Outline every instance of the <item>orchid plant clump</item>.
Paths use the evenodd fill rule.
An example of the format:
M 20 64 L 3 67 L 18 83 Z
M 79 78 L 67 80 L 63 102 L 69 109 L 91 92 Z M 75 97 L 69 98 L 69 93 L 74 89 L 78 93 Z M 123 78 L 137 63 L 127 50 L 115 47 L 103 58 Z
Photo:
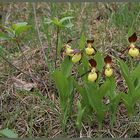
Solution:
M 127 64 L 120 59 L 117 59 L 119 64 L 122 75 L 124 78 L 129 89 L 127 93 L 121 92 L 116 91 L 116 83 L 114 73 L 113 61 L 111 55 L 102 53 L 98 51 L 93 40 L 95 39 L 87 40 L 86 39 L 83 33 L 80 39 L 79 47 L 75 48 L 72 48 L 69 41 L 65 43 L 63 49 L 63 53 L 64 59 L 60 68 L 55 70 L 54 75 L 56 84 L 59 91 L 60 97 L 60 103 L 62 104 L 63 116 L 65 113 L 67 119 L 62 120 L 67 120 L 70 116 L 71 112 L 73 111 L 72 106 L 73 96 L 74 90 L 80 94 L 80 98 L 77 102 L 77 113 L 76 125 L 79 130 L 81 129 L 82 123 L 84 120 L 91 124 L 91 122 L 97 120 L 99 124 L 100 129 L 105 118 L 108 111 L 110 112 L 110 124 L 112 127 L 116 119 L 116 114 L 118 110 L 117 110 L 119 103 L 123 102 L 127 109 L 129 115 L 133 115 L 135 104 L 140 98 L 139 89 L 140 91 L 140 85 L 138 81 L 140 80 L 140 65 L 138 65 L 133 71 L 129 71 Z M 127 38 L 130 44 L 128 48 L 126 49 L 128 54 L 132 57 L 132 59 L 138 58 L 139 54 L 139 48 L 135 44 L 137 37 L 135 32 L 134 34 Z M 76 75 L 71 75 L 73 65 L 77 68 Z M 104 100 L 105 96 L 108 100 L 106 103 Z M 66 126 L 67 121 L 65 121 Z

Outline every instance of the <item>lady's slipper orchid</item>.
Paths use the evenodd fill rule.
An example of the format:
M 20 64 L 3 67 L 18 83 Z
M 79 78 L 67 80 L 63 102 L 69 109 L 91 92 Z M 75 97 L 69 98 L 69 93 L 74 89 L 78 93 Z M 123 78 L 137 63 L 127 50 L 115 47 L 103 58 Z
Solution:
M 98 75 L 96 71 L 96 65 L 97 65 L 95 60 L 94 59 L 90 59 L 89 62 L 92 68 L 89 74 L 88 75 L 88 81 L 95 82 L 97 80 L 98 76 Z
M 91 55 L 95 53 L 95 49 L 92 47 L 94 40 L 87 40 L 87 46 L 85 50 L 87 55 Z
M 104 59 L 104 61 L 106 65 L 105 64 L 105 69 L 104 74 L 108 77 L 112 76 L 113 74 L 113 70 L 111 66 L 112 60 L 110 56 L 108 54 Z
M 72 57 L 73 55 L 73 49 L 71 49 L 71 46 L 67 44 L 64 46 L 65 51 L 65 55 L 70 56 Z
M 138 49 L 135 45 L 136 40 L 137 42 L 137 36 L 135 32 L 133 35 L 128 38 L 128 40 L 130 43 L 128 53 L 130 56 L 134 58 L 138 56 L 139 54 L 139 47 Z
M 67 44 L 70 42 L 67 42 L 64 46 L 63 50 L 64 54 L 65 55 L 71 57 L 71 59 L 73 63 L 76 63 L 80 61 L 82 57 L 82 54 L 80 50 L 76 49 L 72 49 L 70 45 Z M 71 41 L 71 40 L 70 39 L 70 41 Z

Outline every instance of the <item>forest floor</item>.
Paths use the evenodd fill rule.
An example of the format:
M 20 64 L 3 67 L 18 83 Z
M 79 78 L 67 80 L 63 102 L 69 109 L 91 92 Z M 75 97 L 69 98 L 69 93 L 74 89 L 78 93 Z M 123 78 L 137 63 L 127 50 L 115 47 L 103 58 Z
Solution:
M 138 36 L 140 36 L 140 13 L 140 3 L 85 3 L 87 2 L 79 3 L 46 3 L 42 2 L 38 3 L 34 3 L 24 2 L 20 3 L 0 3 L 0 8 L 1 26 L 9 26 L 14 23 L 21 22 L 26 22 L 31 26 L 30 30 L 22 36 L 20 43 L 21 51 L 16 43 L 11 41 L 0 41 L 1 45 L 9 54 L 4 56 L 8 62 L 1 58 L 0 61 L 0 129 L 8 128 L 14 131 L 20 138 L 29 137 L 44 137 L 53 138 L 65 136 L 69 138 L 81 137 L 92 137 L 115 138 L 140 137 L 140 119 L 138 115 L 134 117 L 131 121 L 128 118 L 126 110 L 124 106 L 120 105 L 118 110 L 116 123 L 114 124 L 113 128 L 110 128 L 107 116 L 103 124 L 102 130 L 97 130 L 97 124 L 93 123 L 89 125 L 86 123 L 82 123 L 82 128 L 79 132 L 75 126 L 75 115 L 73 114 L 69 120 L 66 127 L 66 133 L 64 136 L 59 119 L 60 115 L 59 100 L 58 92 L 55 87 L 54 83 L 50 77 L 49 71 L 53 71 L 56 41 L 57 43 L 57 31 L 55 27 L 46 23 L 47 19 L 56 17 L 61 18 L 67 16 L 75 17 L 72 20 L 73 27 L 70 29 L 62 29 L 59 35 L 59 48 L 61 49 L 64 43 L 71 39 L 80 38 L 81 32 L 85 33 L 87 38 L 94 38 L 96 45 L 100 51 L 109 53 L 114 57 L 122 56 L 125 60 L 125 54 L 117 53 L 124 49 L 128 46 L 127 39 L 127 34 L 133 20 L 134 22 L 134 28 Z M 123 91 L 128 90 L 115 64 L 116 69 L 115 73 L 117 85 L 117 90 Z M 75 101 L 80 97 L 77 93 L 75 97 L 74 107 L 76 111 Z M 60 56 L 56 63 L 59 67 L 61 58 Z M 140 38 L 138 38 L 138 42 L 140 42 Z M 138 113 L 140 110 L 138 107 Z M 45 60 L 47 58 L 47 63 Z

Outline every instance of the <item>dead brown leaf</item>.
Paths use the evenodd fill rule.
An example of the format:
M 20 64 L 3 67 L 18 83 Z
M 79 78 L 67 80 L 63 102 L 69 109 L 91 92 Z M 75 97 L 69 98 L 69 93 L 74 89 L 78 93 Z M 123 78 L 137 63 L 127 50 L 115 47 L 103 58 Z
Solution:
M 30 83 L 22 80 L 15 77 L 12 77 L 12 81 L 14 86 L 16 89 L 21 90 L 31 91 L 32 89 L 37 87 L 36 83 Z

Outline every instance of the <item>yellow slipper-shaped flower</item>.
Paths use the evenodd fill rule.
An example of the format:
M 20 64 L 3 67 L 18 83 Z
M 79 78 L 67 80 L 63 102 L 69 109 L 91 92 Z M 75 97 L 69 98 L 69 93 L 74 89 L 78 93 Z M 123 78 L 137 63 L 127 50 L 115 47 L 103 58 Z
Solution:
M 65 46 L 65 54 L 68 56 L 73 56 L 73 49 L 71 49 L 71 45 L 70 47 L 67 43 Z
M 85 50 L 87 55 L 91 55 L 95 52 L 94 48 L 91 47 L 87 47 Z
M 88 81 L 95 82 L 97 78 L 97 73 L 95 72 L 90 72 L 88 75 Z
M 79 62 L 80 61 L 82 56 L 81 53 L 77 53 L 73 55 L 72 58 L 72 62 L 75 63 Z
M 72 57 L 73 55 L 73 50 L 70 48 L 66 48 L 66 55 L 67 55 Z
M 105 71 L 105 75 L 108 77 L 112 76 L 113 72 L 112 68 L 106 68 Z
M 128 53 L 130 56 L 135 58 L 136 57 L 139 55 L 139 49 L 138 49 L 134 47 L 132 48 L 130 48 L 128 52 Z

